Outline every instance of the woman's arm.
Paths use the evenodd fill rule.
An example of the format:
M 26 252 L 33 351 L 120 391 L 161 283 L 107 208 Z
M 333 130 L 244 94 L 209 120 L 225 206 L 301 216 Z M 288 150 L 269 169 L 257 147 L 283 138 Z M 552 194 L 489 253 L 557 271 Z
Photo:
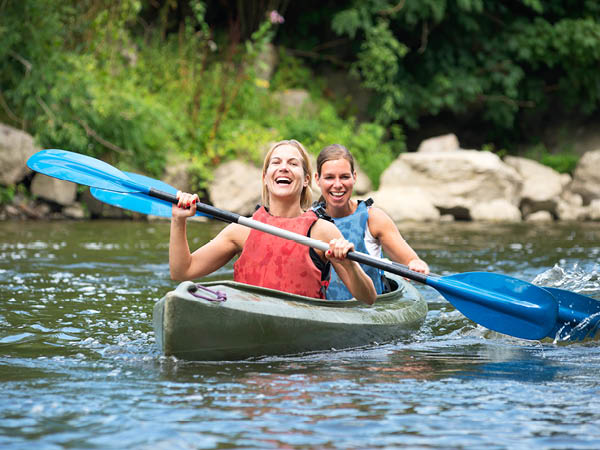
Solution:
M 226 227 L 212 240 L 191 254 L 187 240 L 186 225 L 186 218 L 195 215 L 197 195 L 183 194 L 178 193 L 179 205 L 173 205 L 170 233 L 169 252 L 169 259 L 170 275 L 173 280 L 183 281 L 198 278 L 209 274 L 223 266 L 242 249 L 249 232 L 246 228 L 236 224 L 231 224 Z
M 355 298 L 367 304 L 372 305 L 375 301 L 377 294 L 371 279 L 363 270 L 357 262 L 347 259 L 346 256 L 348 252 L 354 249 L 354 245 L 342 237 L 341 233 L 333 223 L 320 219 L 314 225 L 311 233 L 314 238 L 325 242 L 329 242 L 330 247 L 325 254 L 319 250 L 314 250 L 324 259 L 328 259 L 332 264 L 338 275 L 350 292 Z
M 420 259 L 417 254 L 404 239 L 393 221 L 383 210 L 372 206 L 369 210 L 368 226 L 372 236 L 380 241 L 384 251 L 391 260 L 406 265 L 411 270 L 425 274 L 429 274 L 429 268 L 426 262 Z

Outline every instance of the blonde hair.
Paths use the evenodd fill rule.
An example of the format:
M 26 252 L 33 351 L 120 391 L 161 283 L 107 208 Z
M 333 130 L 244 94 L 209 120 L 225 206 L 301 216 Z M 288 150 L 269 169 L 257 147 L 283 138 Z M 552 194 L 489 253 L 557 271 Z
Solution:
M 264 160 L 262 174 L 263 180 L 269 166 L 271 157 L 276 148 L 285 145 L 289 145 L 296 148 L 300 153 L 302 157 L 302 164 L 304 176 L 309 178 L 307 186 L 304 186 L 301 195 L 300 204 L 302 209 L 306 210 L 311 206 L 312 200 L 312 190 L 311 192 L 312 182 L 311 178 L 312 170 L 312 165 L 307 151 L 301 143 L 293 139 L 291 140 L 283 140 L 275 143 L 269 150 L 266 155 Z M 269 192 L 265 183 L 263 182 L 262 191 L 262 202 L 265 207 L 269 207 Z

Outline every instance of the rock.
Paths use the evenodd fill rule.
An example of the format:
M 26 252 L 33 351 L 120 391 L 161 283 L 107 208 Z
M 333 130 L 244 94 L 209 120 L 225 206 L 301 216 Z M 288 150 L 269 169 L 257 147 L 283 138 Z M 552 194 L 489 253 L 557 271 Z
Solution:
M 594 221 L 600 221 L 600 199 L 593 199 L 589 206 L 589 218 Z
M 594 151 L 586 152 L 579 161 L 574 174 L 573 181 L 569 188 L 572 192 L 580 194 L 583 198 L 584 204 L 588 204 L 594 199 L 600 198 L 600 150 L 596 150 Z
M 557 215 L 560 220 L 567 221 L 581 221 L 589 219 L 589 211 L 587 207 L 574 204 L 561 200 L 557 206 Z
M 502 198 L 486 202 L 478 203 L 470 209 L 470 213 L 473 220 L 477 221 L 498 222 L 520 222 L 522 218 L 519 208 L 507 200 Z
M 18 208 L 13 205 L 9 204 L 5 205 L 4 206 L 4 212 L 6 216 L 13 218 L 17 218 L 22 216 L 22 215 Z
M 444 152 L 455 151 L 460 149 L 458 139 L 455 134 L 449 134 L 430 138 L 422 141 L 418 148 L 417 152 L 422 153 L 435 153 Z
M 528 222 L 549 222 L 553 221 L 553 217 L 551 213 L 547 211 L 538 211 L 528 215 L 525 219 Z
M 191 186 L 189 173 L 188 169 L 189 165 L 189 161 L 177 154 L 173 153 L 169 153 L 163 177 L 162 176 L 164 182 L 184 192 L 191 192 Z
M 533 160 L 527 158 L 507 156 L 504 160 L 504 162 L 515 169 L 523 178 L 523 187 L 521 193 L 521 200 L 520 207 L 524 216 L 527 216 L 538 211 L 548 211 L 556 215 L 556 208 L 558 204 L 560 195 L 567 184 L 571 181 L 568 175 L 564 176 L 556 171 Z
M 316 109 L 310 100 L 310 95 L 308 91 L 303 89 L 287 89 L 281 92 L 275 92 L 272 97 L 279 102 L 281 114 L 294 114 L 295 112 L 308 107 L 311 110 Z
M 64 206 L 72 204 L 75 200 L 77 192 L 77 188 L 76 184 L 51 177 L 49 177 L 40 173 L 36 173 L 32 181 L 30 189 L 32 194 L 37 197 L 57 203 Z
M 362 195 L 372 191 L 373 187 L 372 183 L 370 179 L 367 175 L 360 167 L 356 162 L 355 165 L 355 170 L 357 174 L 356 181 L 354 186 L 353 193 L 357 195 Z
M 255 210 L 255 206 L 261 203 L 262 183 L 262 170 L 250 164 L 239 161 L 230 161 L 219 166 L 214 172 L 214 179 L 209 188 L 209 197 L 212 204 L 218 208 L 234 212 L 241 215 L 248 216 L 252 214 Z
M 490 152 L 471 150 L 459 150 L 439 153 L 405 153 L 399 156 L 381 176 L 381 189 L 396 187 L 400 188 L 417 187 L 424 191 L 435 207 L 443 214 L 451 214 L 457 219 L 468 219 L 472 216 L 469 211 L 476 206 L 501 199 L 516 207 L 519 203 L 523 179 L 515 169 L 502 162 L 498 156 Z
M 394 222 L 409 221 L 438 221 L 440 218 L 440 212 L 434 206 L 428 194 L 420 188 L 414 187 L 388 187 L 369 194 L 365 198 L 371 197 L 374 201 L 374 205 L 382 209 L 391 217 Z
M 7 186 L 14 185 L 21 181 L 31 171 L 26 165 L 27 159 L 39 150 L 40 150 L 35 144 L 32 136 L 18 129 L 2 124 L 0 124 L 0 184 Z
M 125 210 L 102 202 L 93 197 L 88 189 L 83 192 L 81 196 L 81 200 L 86 206 L 89 213 L 92 218 L 119 219 L 130 219 L 130 214 Z
M 67 206 L 62 209 L 62 213 L 65 217 L 73 219 L 82 219 L 86 218 L 86 214 L 84 209 L 81 204 L 75 202 L 74 204 Z

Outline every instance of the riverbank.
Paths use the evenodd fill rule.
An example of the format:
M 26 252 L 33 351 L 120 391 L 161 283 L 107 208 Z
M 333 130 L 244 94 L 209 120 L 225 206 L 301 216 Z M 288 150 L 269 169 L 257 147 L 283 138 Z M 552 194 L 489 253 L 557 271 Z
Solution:
M 584 153 L 578 162 L 573 175 L 565 174 L 527 158 L 512 156 L 501 158 L 488 150 L 462 149 L 456 135 L 451 134 L 428 139 L 422 142 L 416 152 L 403 153 L 383 171 L 378 187 L 375 191 L 368 178 L 359 168 L 355 192 L 359 198 L 371 198 L 397 222 L 414 221 L 418 222 L 461 221 L 503 222 L 600 221 L 600 149 Z M 0 156 L 3 163 L 0 181 L 2 197 L 0 220 L 49 220 L 72 219 L 77 220 L 102 218 L 123 219 L 137 219 L 145 217 L 101 203 L 91 196 L 87 188 L 32 172 L 26 165 L 27 158 L 38 151 L 31 136 L 8 126 L 2 126 Z M 219 208 L 249 216 L 260 201 L 261 185 L 261 169 L 251 163 L 239 161 L 229 161 L 215 168 L 213 179 L 202 194 L 203 200 Z M 190 175 L 186 164 L 173 164 L 165 168 L 163 180 L 181 190 L 189 190 Z M 312 194 L 315 201 L 321 194 L 315 187 Z

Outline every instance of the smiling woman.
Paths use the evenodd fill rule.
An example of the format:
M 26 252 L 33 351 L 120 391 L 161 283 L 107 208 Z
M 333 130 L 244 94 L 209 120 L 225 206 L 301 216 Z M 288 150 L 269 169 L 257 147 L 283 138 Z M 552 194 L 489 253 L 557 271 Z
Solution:
M 383 250 L 394 261 L 407 265 L 411 270 L 425 274 L 429 274 L 429 267 L 416 253 L 402 237 L 393 221 L 383 210 L 372 206 L 372 200 L 361 201 L 352 199 L 353 188 L 357 177 L 352 154 L 342 145 L 334 144 L 323 149 L 317 159 L 317 171 L 314 177 L 323 194 L 318 204 L 314 209 L 321 218 L 326 215 L 332 219 L 344 236 L 355 245 L 356 250 L 380 258 Z M 353 297 L 344 284 L 333 273 L 327 293 L 328 299 L 343 300 Z M 387 291 L 387 283 L 383 272 L 375 267 L 363 266 L 364 271 L 371 277 L 378 295 Z
M 338 277 L 354 298 L 371 305 L 375 300 L 376 291 L 372 281 L 359 264 L 346 258 L 347 253 L 354 249 L 354 245 L 345 239 L 333 223 L 319 218 L 309 207 L 311 200 L 310 186 L 312 169 L 308 155 L 302 144 L 295 140 L 284 140 L 273 145 L 265 157 L 262 174 L 262 206 L 252 215 L 255 220 L 329 243 L 329 248 L 326 252 L 311 248 L 233 223 L 224 228 L 213 240 L 191 254 L 186 235 L 186 219 L 196 213 L 197 195 L 178 192 L 178 204 L 172 206 L 169 258 L 171 277 L 175 280 L 188 280 L 208 275 L 223 266 L 236 255 L 241 255 L 234 265 L 234 281 L 316 298 L 325 298 L 332 265 Z

